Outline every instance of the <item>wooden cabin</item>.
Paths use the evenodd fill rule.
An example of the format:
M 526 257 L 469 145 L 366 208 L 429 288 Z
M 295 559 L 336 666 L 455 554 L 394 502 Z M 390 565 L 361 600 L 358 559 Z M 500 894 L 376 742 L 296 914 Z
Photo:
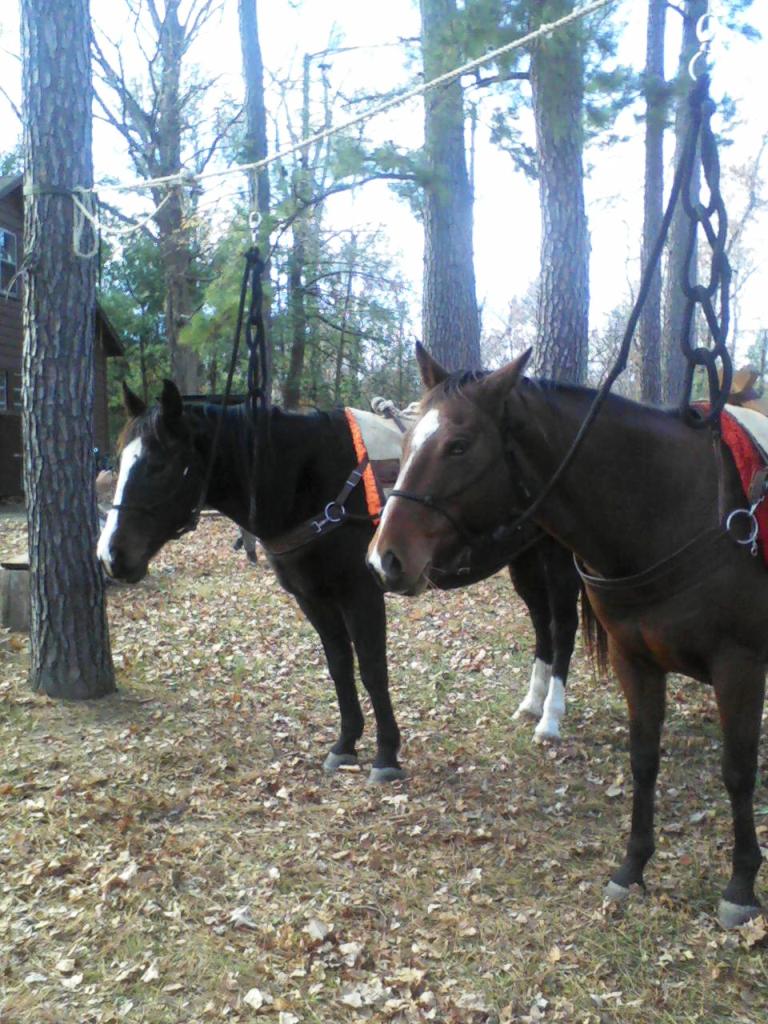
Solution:
M 16 276 L 23 257 L 23 201 L 22 176 L 0 177 L 0 497 L 22 494 L 21 378 L 23 339 L 22 306 L 23 279 Z M 94 443 L 103 453 L 109 450 L 106 358 L 125 354 L 121 342 L 101 307 L 97 303 L 96 322 L 94 419 Z

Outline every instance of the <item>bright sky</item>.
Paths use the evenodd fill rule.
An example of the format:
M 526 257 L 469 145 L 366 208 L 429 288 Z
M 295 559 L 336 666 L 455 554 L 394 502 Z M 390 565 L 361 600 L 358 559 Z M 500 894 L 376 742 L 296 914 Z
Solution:
M 418 6 L 414 0 L 390 0 L 385 4 L 364 3 L 359 0 L 307 0 L 299 10 L 287 0 L 264 0 L 258 5 L 264 65 L 279 78 L 289 69 L 297 77 L 304 53 L 322 51 L 333 41 L 343 46 L 367 48 L 330 58 L 332 86 L 375 93 L 406 81 L 401 48 L 382 45 L 419 34 Z M 486 331 L 502 325 L 511 297 L 523 294 L 538 272 L 539 211 L 536 186 L 513 171 L 511 160 L 488 143 L 488 127 L 482 118 L 478 130 L 476 164 L 475 250 L 479 297 Z M 586 187 L 592 249 L 591 282 L 591 319 L 596 325 L 628 295 L 638 276 L 643 173 L 642 128 L 628 112 L 617 126 L 631 141 L 588 151 L 590 172 Z M 736 100 L 738 123 L 733 132 L 734 145 L 722 151 L 723 187 L 727 203 L 735 189 L 728 167 L 749 161 L 768 128 L 768 108 L 765 103 L 765 41 L 750 44 L 721 26 L 714 49 L 713 91 L 716 99 L 724 90 Z M 355 195 L 335 200 L 330 216 L 343 225 L 385 223 L 406 278 L 418 283 L 421 275 L 422 231 L 405 206 L 392 197 L 385 185 L 367 185 Z M 236 0 L 225 0 L 222 18 L 209 28 L 192 58 L 221 76 L 221 86 L 235 97 L 242 93 Z M 418 146 L 422 136 L 422 103 L 417 99 L 371 123 L 371 138 Z M 760 264 L 743 291 L 738 329 L 742 346 L 749 347 L 757 330 L 768 325 L 764 296 L 768 289 L 768 268 Z M 17 99 L 19 68 L 12 55 L 18 53 L 18 0 L 0 0 L 0 82 Z M 622 38 L 621 60 L 640 68 L 644 59 L 646 0 L 622 0 L 615 8 L 629 24 Z M 96 177 L 111 173 L 121 179 L 132 178 L 111 134 L 103 126 L 95 135 Z M 116 40 L 127 28 L 120 0 L 91 0 L 92 18 Z M 8 106 L 0 95 L 0 149 L 11 146 L 19 131 Z M 768 216 L 764 213 L 749 235 L 750 244 L 758 253 L 768 248 Z M 750 19 L 768 39 L 768 5 L 756 0 Z M 677 43 L 669 42 L 670 65 L 674 64 Z M 738 216 L 736 200 L 732 197 L 731 219 Z M 709 5 L 716 15 L 720 4 L 715 0 Z M 267 105 L 276 97 L 268 92 Z

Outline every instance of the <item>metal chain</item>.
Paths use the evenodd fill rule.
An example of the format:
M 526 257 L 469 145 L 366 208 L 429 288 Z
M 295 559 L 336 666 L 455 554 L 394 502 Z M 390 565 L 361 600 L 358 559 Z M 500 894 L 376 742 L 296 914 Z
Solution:
M 706 204 L 691 195 L 690 186 L 682 191 L 683 209 L 690 222 L 686 246 L 686 270 L 681 285 L 686 301 L 683 313 L 680 345 L 687 362 L 681 406 L 682 417 L 690 426 L 701 427 L 716 424 L 729 395 L 732 381 L 732 365 L 726 342 L 729 325 L 729 292 L 731 273 L 726 251 L 727 216 L 720 189 L 720 167 L 716 141 L 710 123 L 715 107 L 709 96 L 709 75 L 705 74 L 694 83 L 690 99 L 693 130 L 684 156 L 688 183 L 692 181 L 695 160 L 700 159 L 709 197 Z M 706 369 L 709 395 L 709 409 L 706 415 L 691 409 L 694 378 L 697 367 Z M 693 322 L 698 307 L 706 320 L 713 343 L 711 347 L 701 346 L 693 347 L 691 343 Z M 700 229 L 710 249 L 708 282 L 699 284 L 696 279 L 698 242 Z

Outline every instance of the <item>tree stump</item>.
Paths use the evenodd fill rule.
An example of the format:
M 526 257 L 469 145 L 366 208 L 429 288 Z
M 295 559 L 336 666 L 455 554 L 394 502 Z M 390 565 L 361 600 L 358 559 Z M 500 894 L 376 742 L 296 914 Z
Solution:
M 30 626 L 30 580 L 29 563 L 26 554 L 0 562 L 0 624 L 14 632 L 28 633 Z

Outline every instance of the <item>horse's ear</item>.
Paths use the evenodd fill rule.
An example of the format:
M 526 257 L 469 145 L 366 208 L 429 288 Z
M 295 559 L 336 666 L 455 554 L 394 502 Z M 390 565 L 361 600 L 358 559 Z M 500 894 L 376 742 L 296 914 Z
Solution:
M 162 415 L 167 424 L 171 425 L 180 420 L 183 413 L 183 405 L 181 395 L 176 385 L 170 379 L 164 379 L 163 384 L 163 389 L 160 399 L 162 411 Z
M 432 358 L 422 344 L 416 341 L 416 357 L 420 370 L 423 383 L 426 390 L 430 390 L 446 379 L 449 375 L 448 371 L 443 368 L 437 361 Z
M 122 386 L 124 406 L 129 415 L 133 418 L 140 416 L 145 412 L 147 407 L 143 400 L 131 390 L 124 380 Z
M 521 356 L 497 370 L 492 372 L 478 383 L 484 394 L 489 395 L 495 401 L 502 404 L 509 393 L 519 380 L 532 354 L 532 348 L 528 348 Z

